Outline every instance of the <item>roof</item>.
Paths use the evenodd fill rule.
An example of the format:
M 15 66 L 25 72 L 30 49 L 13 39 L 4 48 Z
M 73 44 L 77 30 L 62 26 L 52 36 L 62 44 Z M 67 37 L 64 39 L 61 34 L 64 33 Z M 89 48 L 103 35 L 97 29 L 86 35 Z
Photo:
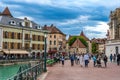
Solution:
M 82 30 L 80 36 L 82 36 L 86 41 L 90 41 L 89 40 L 85 35 L 83 31 Z
M 0 24 L 4 25 L 8 25 L 16 27 L 27 27 L 23 25 L 25 21 L 25 20 L 30 22 L 30 26 L 26 26 L 29 27 L 31 26 L 31 28 L 36 29 L 40 29 L 40 25 L 34 22 L 29 20 L 26 18 L 23 19 L 17 18 L 12 17 L 12 16 L 8 8 L 7 6 L 4 11 L 0 14 Z M 14 21 L 15 23 L 15 25 L 10 24 L 11 21 Z
M 45 25 L 43 28 L 43 30 L 47 30 L 50 31 L 50 34 L 56 34 L 56 33 L 65 35 L 66 37 L 66 35 L 55 26 L 53 24 L 50 26 Z
M 10 12 L 8 7 L 7 6 L 1 14 L 1 15 L 10 16 L 8 17 L 13 17 L 11 13 L 12 12 Z
M 86 48 L 84 44 L 77 38 L 74 42 L 70 47 L 75 48 L 73 47 L 78 48 Z
M 69 35 L 68 42 L 74 37 L 78 37 L 80 36 L 71 35 L 73 36 Z
M 106 42 L 107 38 L 96 38 L 98 39 L 94 38 L 90 41 L 97 43 L 101 44 L 99 43 L 105 44 L 105 40 Z

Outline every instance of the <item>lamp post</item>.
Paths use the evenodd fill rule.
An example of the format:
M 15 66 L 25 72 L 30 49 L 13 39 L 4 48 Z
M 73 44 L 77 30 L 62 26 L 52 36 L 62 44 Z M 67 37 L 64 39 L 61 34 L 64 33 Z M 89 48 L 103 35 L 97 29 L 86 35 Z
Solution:
M 46 49 L 47 45 L 46 44 L 46 40 L 47 34 L 45 32 L 44 34 L 45 45 L 44 48 L 44 72 L 47 72 L 46 63 Z
M 9 52 L 8 59 L 10 59 L 10 47 L 8 50 Z

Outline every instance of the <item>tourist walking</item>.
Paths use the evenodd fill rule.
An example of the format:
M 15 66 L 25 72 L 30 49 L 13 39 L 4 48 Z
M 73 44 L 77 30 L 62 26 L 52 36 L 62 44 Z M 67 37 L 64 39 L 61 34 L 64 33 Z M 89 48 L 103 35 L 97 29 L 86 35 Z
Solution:
M 93 63 L 94 67 L 96 67 L 96 63 L 97 59 L 95 55 L 93 55 L 92 60 L 93 58 Z
M 106 55 L 105 55 L 103 60 L 104 62 L 105 67 L 107 67 L 107 63 L 108 59 Z
M 72 55 L 70 56 L 71 66 L 74 66 L 74 55 Z
M 65 61 L 64 56 L 62 56 L 61 58 L 62 64 L 63 67 L 64 65 L 64 59 Z
M 99 53 L 97 56 L 97 67 L 102 67 L 101 62 L 101 55 Z
M 110 59 L 111 63 L 113 59 L 113 55 L 111 54 L 110 54 Z
M 88 67 L 89 59 L 89 55 L 87 53 L 84 55 L 84 59 L 85 67 Z
M 80 66 L 83 67 L 84 61 L 84 55 L 82 53 L 79 58 Z
M 119 67 L 120 63 L 120 54 L 117 54 L 117 64 Z
M 113 57 L 113 61 L 116 62 L 116 54 L 114 54 Z

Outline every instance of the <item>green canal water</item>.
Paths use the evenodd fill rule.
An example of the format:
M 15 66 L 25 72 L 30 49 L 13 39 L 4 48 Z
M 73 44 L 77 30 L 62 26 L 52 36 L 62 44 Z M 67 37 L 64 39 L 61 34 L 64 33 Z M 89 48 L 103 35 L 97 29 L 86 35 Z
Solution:
M 11 77 L 17 73 L 19 68 L 21 65 L 22 64 L 17 64 L 19 65 L 15 65 L 5 66 L 0 66 L 0 80 L 6 80 Z

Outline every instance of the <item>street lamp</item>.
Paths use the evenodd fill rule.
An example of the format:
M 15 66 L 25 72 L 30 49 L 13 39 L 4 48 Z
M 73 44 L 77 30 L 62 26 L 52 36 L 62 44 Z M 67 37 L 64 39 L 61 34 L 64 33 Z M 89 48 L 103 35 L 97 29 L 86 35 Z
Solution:
M 44 33 L 45 46 L 44 47 L 44 72 L 47 72 L 46 63 L 46 46 L 47 48 L 46 41 L 47 33 Z
M 8 59 L 10 59 L 10 47 L 8 50 L 9 52 Z

